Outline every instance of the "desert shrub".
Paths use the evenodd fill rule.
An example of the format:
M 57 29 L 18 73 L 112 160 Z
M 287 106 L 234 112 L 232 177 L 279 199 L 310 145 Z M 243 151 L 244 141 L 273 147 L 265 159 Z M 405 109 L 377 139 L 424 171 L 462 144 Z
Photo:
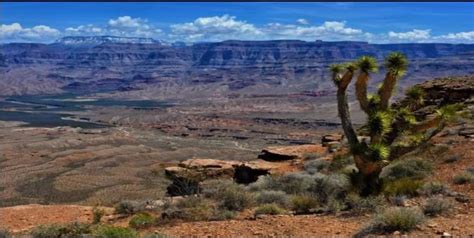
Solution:
M 142 237 L 145 238 L 167 238 L 168 236 L 164 234 L 158 233 L 147 233 Z
M 346 208 L 346 206 L 342 200 L 334 198 L 335 197 L 329 197 L 326 202 L 325 205 L 324 210 L 329 213 L 336 213 Z
M 407 196 L 405 195 L 397 195 L 390 197 L 390 201 L 393 205 L 398 206 L 404 206 L 406 202 L 407 198 Z
M 94 236 L 104 238 L 131 238 L 138 237 L 138 236 L 137 232 L 130 228 L 122 227 L 116 227 L 108 225 L 102 225 L 94 229 L 93 234 Z
M 253 195 L 247 191 L 241 186 L 237 184 L 231 184 L 231 185 L 224 187 L 219 188 L 214 194 L 212 198 L 218 202 L 220 208 L 232 211 L 240 211 L 253 205 L 255 201 Z
M 276 183 L 276 178 L 273 176 L 267 175 L 265 176 L 260 176 L 255 182 L 248 185 L 247 188 L 250 191 L 256 191 L 271 190 L 275 190 L 272 188 L 274 188 L 278 187 Z
M 306 173 L 289 173 L 277 178 L 275 182 L 273 187 L 270 189 L 276 190 L 280 190 L 285 192 L 289 194 L 302 194 L 307 193 L 309 189 L 313 186 L 314 186 L 315 181 L 314 176 L 311 175 Z
M 233 181 L 229 179 L 212 179 L 214 180 L 204 181 L 201 186 L 201 194 L 208 198 L 212 198 L 217 193 L 227 187 L 234 186 L 237 184 Z
M 298 214 L 306 214 L 311 213 L 314 209 L 318 208 L 319 204 L 317 200 L 314 198 L 310 196 L 306 195 L 294 195 L 291 200 L 291 204 L 292 210 L 293 210 Z
M 407 159 L 403 160 L 397 161 L 385 167 L 381 175 L 385 179 L 390 181 L 397 180 L 403 178 L 420 179 L 424 178 L 429 175 L 430 175 L 433 169 L 431 162 L 425 160 L 419 159 Z
M 414 208 L 407 208 L 394 207 L 385 209 L 382 213 L 374 217 L 374 218 L 369 224 L 369 225 L 360 230 L 356 236 L 357 237 L 362 237 L 368 234 L 375 233 L 390 233 L 396 231 L 406 232 L 410 231 L 414 229 L 424 221 L 424 216 L 422 212 L 418 209 Z
M 447 199 L 435 197 L 426 200 L 425 205 L 424 203 L 423 210 L 424 214 L 431 216 L 441 215 L 445 215 L 451 213 L 454 208 L 454 206 L 452 202 Z
M 227 220 L 231 219 L 235 217 L 237 213 L 235 211 L 231 211 L 227 210 L 216 209 L 210 219 L 210 220 L 217 221 L 223 220 Z
M 386 203 L 384 197 L 380 196 L 376 196 L 362 197 L 357 194 L 353 193 L 352 193 L 347 196 L 346 201 L 352 213 L 359 214 L 371 213 L 385 206 Z
M 454 177 L 453 180 L 454 183 L 459 185 L 460 184 L 464 184 L 473 183 L 474 181 L 474 175 L 472 173 L 466 172 L 462 172 Z
M 346 175 L 342 174 L 334 174 L 328 175 L 316 174 L 318 175 L 313 177 L 314 181 L 312 187 L 308 190 L 316 196 L 321 203 L 325 203 L 330 198 L 341 200 L 344 198 L 351 188 L 351 184 L 349 179 Z
M 423 186 L 423 182 L 416 180 L 408 178 L 404 178 L 396 180 L 385 182 L 383 190 L 386 195 L 391 196 L 400 195 L 415 196 L 418 194 L 418 190 Z
M 336 171 L 341 169 L 348 165 L 354 164 L 352 156 L 349 154 L 345 154 L 343 155 L 338 155 L 334 156 L 329 165 L 329 169 L 332 171 Z
M 92 210 L 93 215 L 93 219 L 92 223 L 95 224 L 96 224 L 100 223 L 103 216 L 104 216 L 105 212 L 104 210 L 99 208 L 96 206 L 94 206 Z
M 180 219 L 188 221 L 199 221 L 208 220 L 214 215 L 215 207 L 213 203 L 209 200 L 201 197 L 195 196 L 190 196 L 179 201 L 176 205 L 169 206 L 162 214 L 163 221 L 166 221 L 174 219 Z
M 282 207 L 287 207 L 289 203 L 289 197 L 285 192 L 281 191 L 267 190 L 263 190 L 265 191 L 258 192 L 256 195 L 256 200 L 258 204 L 267 204 L 274 203 Z
M 452 155 L 447 157 L 446 157 L 443 162 L 446 163 L 452 163 L 460 160 L 461 158 L 460 156 L 456 155 Z
M 317 160 L 312 160 L 305 162 L 304 166 L 304 170 L 308 173 L 310 174 L 314 174 L 323 170 L 324 170 L 329 167 L 330 163 L 329 161 L 325 160 L 319 160 L 315 159 Z
M 471 174 L 474 174 L 474 167 L 469 167 L 471 168 L 466 169 L 467 172 Z
M 140 213 L 134 215 L 129 222 L 129 226 L 136 229 L 145 228 L 149 227 L 153 225 L 155 220 L 153 216 L 147 213 Z
M 133 214 L 139 212 L 146 210 L 145 209 L 146 204 L 144 202 L 136 201 L 125 200 L 116 204 L 114 208 L 115 208 L 115 212 L 119 214 Z
M 307 153 L 303 154 L 303 159 L 308 160 L 313 160 L 317 159 L 322 156 L 320 153 L 314 152 L 312 153 Z
M 79 237 L 85 234 L 91 234 L 91 225 L 83 223 L 71 223 L 69 224 L 59 224 L 45 225 L 39 226 L 33 229 L 31 233 L 32 237 L 37 238 L 51 238 L 74 237 Z
M 420 191 L 421 194 L 427 195 L 444 194 L 448 192 L 449 190 L 449 188 L 445 184 L 435 181 L 431 182 L 429 182 L 424 184 L 419 191 Z
M 259 206 L 255 209 L 254 215 L 259 215 L 263 214 L 272 215 L 277 215 L 282 214 L 286 211 L 280 207 L 276 204 L 272 203 L 273 204 L 266 204 Z
M 11 236 L 10 232 L 9 231 L 4 229 L 0 229 L 0 238 L 10 238 Z
M 168 236 L 164 234 L 158 233 L 145 233 L 147 234 L 143 235 L 143 238 L 167 238 Z

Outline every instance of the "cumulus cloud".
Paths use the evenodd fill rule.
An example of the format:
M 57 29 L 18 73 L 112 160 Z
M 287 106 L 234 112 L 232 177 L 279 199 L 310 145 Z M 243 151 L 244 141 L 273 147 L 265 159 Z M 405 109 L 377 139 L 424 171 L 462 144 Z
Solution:
M 201 17 L 192 22 L 171 25 L 172 38 L 181 38 L 188 41 L 199 41 L 203 40 L 208 41 L 215 41 L 229 39 L 255 39 L 260 37 L 262 33 L 257 27 L 244 21 L 236 20 L 236 16 L 224 15 L 223 16 Z
M 352 28 L 346 26 L 346 22 L 331 21 L 327 21 L 320 25 L 295 25 L 289 24 L 271 23 L 266 25 L 262 30 L 267 36 L 267 38 L 274 39 L 298 39 L 314 41 L 315 40 L 365 40 L 369 35 L 361 30 Z
M 104 31 L 102 28 L 94 26 L 95 25 L 90 24 L 88 25 L 81 25 L 77 27 L 69 27 L 65 29 L 65 33 L 69 35 L 98 35 L 103 33 Z
M 406 41 L 425 41 L 431 39 L 431 30 L 429 29 L 422 30 L 418 29 L 413 29 L 412 31 L 402 32 L 396 32 L 390 31 L 388 34 L 389 38 L 393 40 Z
M 11 41 L 19 41 L 23 42 L 36 41 L 36 42 L 40 41 L 50 40 L 60 35 L 60 31 L 45 25 L 38 25 L 31 28 L 26 28 L 22 27 L 20 23 L 13 23 L 9 25 L 5 24 L 0 25 L 0 38 L 2 42 Z
M 432 35 L 431 29 L 413 29 L 406 31 L 394 31 L 371 33 L 352 27 L 346 21 L 327 21 L 317 24 L 311 23 L 306 19 L 300 18 L 293 24 L 284 24 L 276 22 L 260 25 L 256 25 L 229 15 L 198 17 L 193 21 L 173 24 L 163 30 L 156 27 L 146 19 L 129 16 L 120 16 L 101 23 L 80 25 L 67 27 L 61 31 L 52 27 L 44 25 L 39 25 L 28 28 L 23 27 L 20 23 L 0 24 L 0 42 L 52 42 L 61 36 L 78 35 L 84 36 L 99 35 L 109 35 L 129 37 L 150 37 L 164 41 L 207 42 L 229 40 L 259 40 L 292 39 L 311 41 L 317 40 L 336 41 L 368 41 L 374 43 L 421 42 L 474 43 L 474 31 L 456 32 L 439 35 Z
M 470 31 L 468 32 L 450 33 L 443 35 L 442 35 L 435 37 L 435 39 L 440 40 L 451 42 L 464 43 L 470 43 L 474 42 L 474 31 Z
M 309 24 L 308 20 L 301 18 L 297 20 L 297 23 L 304 25 L 308 25 Z

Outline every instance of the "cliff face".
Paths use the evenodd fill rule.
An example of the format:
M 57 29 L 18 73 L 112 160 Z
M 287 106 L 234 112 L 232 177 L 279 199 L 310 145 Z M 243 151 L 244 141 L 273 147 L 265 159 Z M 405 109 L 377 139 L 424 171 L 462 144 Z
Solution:
M 380 59 L 391 51 L 403 51 L 410 60 L 410 69 L 404 83 L 413 84 L 429 78 L 451 75 L 474 74 L 474 45 L 466 44 L 390 44 L 380 45 L 361 42 L 308 42 L 292 40 L 268 41 L 227 41 L 216 43 L 201 43 L 190 46 L 165 44 L 147 39 L 68 39 L 52 44 L 27 44 L 13 43 L 0 46 L 0 95 L 55 93 L 67 90 L 82 90 L 86 92 L 124 90 L 122 91 L 139 90 L 152 87 L 161 88 L 194 88 L 198 90 L 209 88 L 217 88 L 226 92 L 263 92 L 292 92 L 304 90 L 323 90 L 332 89 L 327 70 L 328 64 L 354 59 L 363 55 L 373 55 Z

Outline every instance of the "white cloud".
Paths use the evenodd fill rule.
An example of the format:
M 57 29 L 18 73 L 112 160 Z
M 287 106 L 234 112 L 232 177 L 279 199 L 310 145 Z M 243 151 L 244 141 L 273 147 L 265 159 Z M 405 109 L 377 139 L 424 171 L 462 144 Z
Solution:
M 31 28 L 24 28 L 18 23 L 13 23 L 9 25 L 5 24 L 0 25 L 0 38 L 2 42 L 9 41 L 18 41 L 20 42 L 37 41 L 35 42 L 49 40 L 53 39 L 61 34 L 59 30 L 50 27 L 45 25 L 38 25 Z
M 420 42 L 428 40 L 432 39 L 431 38 L 431 30 L 429 29 L 424 30 L 416 29 L 411 30 L 413 31 L 403 32 L 396 32 L 390 31 L 388 34 L 389 38 L 396 41 L 416 41 Z
M 309 24 L 308 20 L 301 18 L 297 20 L 297 23 L 304 25 L 308 25 Z
M 115 19 L 111 19 L 108 21 L 108 25 L 111 27 L 118 28 L 137 28 L 148 27 L 145 23 L 148 21 L 144 20 L 140 19 L 142 18 L 133 18 L 129 16 L 122 16 Z
M 224 16 L 201 17 L 192 22 L 171 25 L 172 38 L 182 38 L 182 40 L 193 41 L 198 41 L 202 40 L 209 41 L 214 41 L 230 39 L 255 39 L 262 35 L 262 32 L 252 24 L 247 23 L 244 21 L 238 21 L 235 16 L 223 15 Z
M 109 19 L 108 24 L 107 30 L 109 34 L 114 35 L 121 36 L 144 37 L 151 37 L 156 36 L 161 33 L 163 33 L 161 29 L 156 28 L 149 24 L 147 19 L 135 18 L 128 16 L 122 16 L 115 19 Z
M 94 26 L 95 25 L 90 24 L 88 25 L 81 25 L 77 27 L 69 27 L 65 29 L 65 33 L 69 35 L 98 35 L 104 32 L 104 31 L 102 28 Z
M 314 24 L 303 18 L 298 18 L 294 24 L 270 23 L 263 25 L 255 25 L 230 15 L 199 17 L 193 21 L 171 25 L 163 31 L 155 26 L 146 19 L 127 16 L 120 16 L 99 24 L 87 24 L 68 27 L 61 31 L 46 25 L 39 25 L 28 28 L 24 28 L 20 23 L 0 24 L 0 42 L 52 42 L 61 36 L 76 35 L 88 36 L 93 35 L 109 35 L 131 37 L 150 37 L 161 40 L 172 41 L 184 41 L 189 42 L 234 40 L 263 40 L 286 39 L 296 39 L 310 41 L 318 40 L 335 41 L 367 41 L 374 43 L 419 42 L 474 43 L 474 31 L 456 32 L 439 35 L 432 35 L 431 29 L 415 29 L 397 32 L 391 31 L 374 34 L 352 27 L 346 21 L 328 21 L 318 24 Z
M 313 41 L 317 39 L 322 40 L 364 40 L 367 38 L 368 34 L 359 29 L 347 27 L 345 22 L 327 21 L 320 25 L 303 25 L 305 26 L 288 24 L 272 23 L 268 24 L 261 30 L 266 33 L 267 38 L 272 39 L 297 39 Z
M 474 31 L 470 31 L 468 32 L 450 33 L 443 35 L 441 35 L 433 38 L 437 39 L 435 40 L 442 40 L 450 42 L 466 43 L 470 43 L 474 42 Z

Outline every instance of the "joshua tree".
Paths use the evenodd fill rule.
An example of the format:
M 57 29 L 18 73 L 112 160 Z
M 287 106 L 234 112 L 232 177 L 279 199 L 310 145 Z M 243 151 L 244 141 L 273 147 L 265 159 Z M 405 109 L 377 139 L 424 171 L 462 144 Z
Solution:
M 362 194 L 366 195 L 379 192 L 381 185 L 379 175 L 383 168 L 391 162 L 427 143 L 434 136 L 442 130 L 455 113 L 456 109 L 455 105 L 448 105 L 441 108 L 432 115 L 419 122 L 413 113 L 422 106 L 424 93 L 422 89 L 415 86 L 407 91 L 407 103 L 403 105 L 390 105 L 390 99 L 395 89 L 397 81 L 405 74 L 408 64 L 406 57 L 402 53 L 394 52 L 385 58 L 386 75 L 376 94 L 368 95 L 367 88 L 370 74 L 378 71 L 376 59 L 368 56 L 363 56 L 356 61 L 344 64 L 337 64 L 330 67 L 333 81 L 337 87 L 337 99 L 339 115 L 344 133 L 346 137 L 358 171 L 356 180 Z M 355 93 L 361 109 L 367 114 L 368 118 L 367 124 L 359 130 L 359 134 L 369 136 L 371 141 L 360 141 L 352 124 L 349 111 L 346 90 L 356 74 Z

